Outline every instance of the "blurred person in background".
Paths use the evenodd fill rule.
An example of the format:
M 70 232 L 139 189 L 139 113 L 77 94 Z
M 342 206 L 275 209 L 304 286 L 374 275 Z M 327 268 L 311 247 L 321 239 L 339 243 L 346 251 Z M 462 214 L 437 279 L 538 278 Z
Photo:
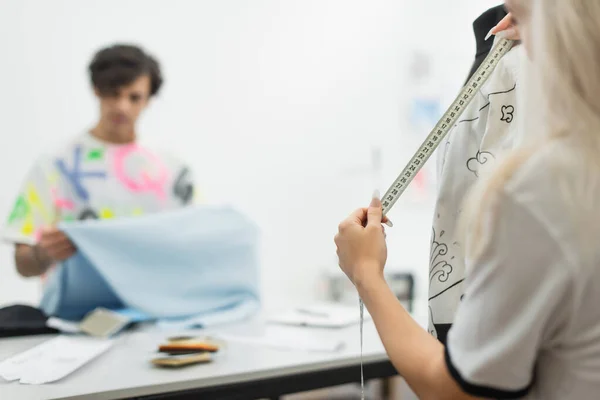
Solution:
M 192 201 L 194 190 L 190 168 L 172 155 L 143 146 L 138 141 L 137 123 L 142 113 L 164 84 L 158 61 L 136 45 L 116 44 L 96 52 L 89 66 L 91 85 L 99 105 L 99 117 L 94 126 L 58 147 L 57 151 L 36 160 L 26 176 L 3 231 L 3 238 L 15 245 L 15 261 L 18 272 L 26 278 L 43 275 L 55 264 L 70 258 L 77 250 L 68 237 L 56 227 L 57 222 L 90 219 L 108 219 L 153 213 L 183 207 Z
M 380 200 L 375 197 L 368 208 L 359 209 L 341 224 L 336 240 L 341 267 L 357 289 L 375 323 L 388 354 L 398 371 L 421 399 L 525 398 L 530 399 L 595 399 L 600 388 L 600 251 L 596 243 L 600 228 L 600 213 L 597 209 L 600 187 L 600 74 L 597 64 L 600 59 L 600 3 L 586 0 L 506 0 L 511 22 L 517 29 L 529 57 L 531 72 L 528 76 L 527 103 L 524 107 L 524 138 L 477 181 L 471 192 L 461 217 L 466 269 L 465 290 L 445 346 L 422 329 L 402 307 L 384 280 L 383 271 L 387 255 Z

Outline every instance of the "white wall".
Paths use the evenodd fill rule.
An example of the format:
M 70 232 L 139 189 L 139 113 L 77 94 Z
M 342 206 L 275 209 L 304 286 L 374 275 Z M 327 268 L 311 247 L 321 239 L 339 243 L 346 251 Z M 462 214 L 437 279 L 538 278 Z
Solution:
M 315 298 L 322 269 L 337 270 L 332 238 L 338 222 L 351 210 L 366 203 L 375 187 L 385 190 L 426 132 L 414 132 L 408 121 L 409 99 L 417 93 L 440 97 L 446 106 L 464 80 L 475 52 L 470 23 L 482 10 L 499 2 L 490 0 L 303 0 L 0 0 L 0 124 L 2 130 L 0 152 L 0 219 L 8 215 L 21 179 L 34 157 L 47 147 L 80 132 L 95 122 L 96 112 L 85 69 L 95 49 L 115 41 L 131 41 L 145 46 L 162 61 L 167 82 L 164 91 L 144 117 L 140 130 L 144 136 L 176 151 L 189 160 L 199 176 L 200 189 L 209 200 L 231 202 L 257 220 L 263 232 L 263 287 L 268 310 Z M 397 226 L 390 233 L 390 267 L 417 270 L 422 295 L 426 289 L 432 191 L 425 198 L 409 193 L 390 214 Z M 15 302 L 35 303 L 40 295 L 37 282 L 16 277 L 9 246 L 0 246 L 0 305 Z M 407 72 L 415 50 L 433 55 L 433 74 L 424 84 L 414 84 Z M 372 171 L 370 153 L 380 149 L 382 168 L 378 175 Z

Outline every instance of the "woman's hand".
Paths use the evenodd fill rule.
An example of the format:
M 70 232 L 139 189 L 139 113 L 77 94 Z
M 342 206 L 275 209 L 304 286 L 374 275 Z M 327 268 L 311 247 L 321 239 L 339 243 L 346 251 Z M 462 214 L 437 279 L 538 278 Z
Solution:
M 490 31 L 486 37 L 486 40 L 490 38 L 493 35 L 503 38 L 517 41 L 521 40 L 521 36 L 517 25 L 512 15 L 512 13 L 508 13 L 506 17 L 505 17 Z
M 369 208 L 360 208 L 353 213 L 339 225 L 339 231 L 335 238 L 340 267 L 348 277 L 356 286 L 367 280 L 375 278 L 383 278 L 383 271 L 387 256 L 387 249 L 384 228 L 381 223 L 387 221 L 383 216 L 382 206 L 378 196 L 374 196 Z

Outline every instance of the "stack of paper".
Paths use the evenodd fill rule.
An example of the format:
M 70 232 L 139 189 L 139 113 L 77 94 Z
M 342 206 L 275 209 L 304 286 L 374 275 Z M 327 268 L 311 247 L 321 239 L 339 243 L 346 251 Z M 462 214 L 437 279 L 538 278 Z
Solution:
M 271 322 L 288 325 L 307 326 L 329 328 L 343 328 L 360 322 L 360 315 L 358 303 L 355 308 L 347 305 L 333 303 L 319 303 L 302 307 L 298 307 L 279 314 L 274 315 L 267 319 Z M 365 308 L 364 313 L 365 320 L 371 319 Z
M 133 321 L 130 315 L 114 311 L 99 307 L 89 313 L 79 322 L 68 321 L 54 317 L 50 317 L 46 323 L 47 326 L 58 330 L 64 333 L 83 333 L 100 338 L 107 338 L 116 334 L 125 328 L 129 323 Z
M 100 339 L 82 336 L 60 336 L 10 358 L 0 363 L 0 377 L 8 381 L 18 381 L 24 384 L 42 384 L 56 381 L 68 375 L 109 349 L 113 345 L 113 340 Z

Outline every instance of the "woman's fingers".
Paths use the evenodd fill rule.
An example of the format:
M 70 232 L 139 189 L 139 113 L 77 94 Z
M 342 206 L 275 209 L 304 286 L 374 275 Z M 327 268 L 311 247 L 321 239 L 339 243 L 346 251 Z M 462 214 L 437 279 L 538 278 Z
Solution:
M 498 37 L 511 40 L 520 40 L 520 33 L 517 26 L 512 26 L 502 31 L 495 35 Z
M 512 15 L 510 12 L 491 30 L 491 34 L 496 34 L 500 32 L 505 30 L 514 25 Z
M 510 13 L 500 21 L 495 27 L 490 30 L 485 39 L 487 41 L 493 34 L 501 38 L 512 40 L 520 40 L 520 34 L 517 25 L 515 25 L 511 14 Z

